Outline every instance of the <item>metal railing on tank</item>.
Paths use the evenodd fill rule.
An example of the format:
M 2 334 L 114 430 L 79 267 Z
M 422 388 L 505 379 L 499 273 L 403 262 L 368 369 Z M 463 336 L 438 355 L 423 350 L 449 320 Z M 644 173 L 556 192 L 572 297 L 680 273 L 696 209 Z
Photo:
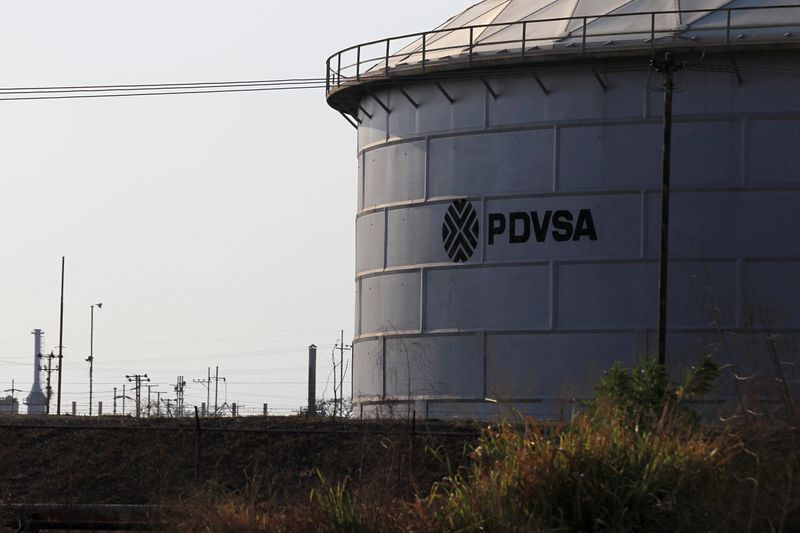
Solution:
M 510 58 L 519 60 L 532 59 L 547 53 L 586 55 L 613 51 L 650 50 L 653 55 L 657 49 L 701 46 L 731 48 L 773 43 L 800 42 L 800 4 L 711 9 L 673 10 L 610 14 L 590 16 L 551 18 L 509 23 L 496 23 L 414 33 L 358 44 L 335 53 L 327 59 L 326 94 L 353 84 L 387 78 L 406 71 L 423 73 L 433 66 L 433 62 L 461 67 L 485 61 Z M 695 17 L 699 15 L 701 19 L 714 19 L 694 27 L 690 24 L 676 28 L 674 22 L 676 18 Z M 622 21 L 626 29 L 612 31 L 603 29 L 604 23 L 614 19 Z M 509 34 L 508 38 L 487 41 L 482 38 L 487 32 L 492 35 Z M 549 34 L 549 26 L 560 26 L 568 29 Z

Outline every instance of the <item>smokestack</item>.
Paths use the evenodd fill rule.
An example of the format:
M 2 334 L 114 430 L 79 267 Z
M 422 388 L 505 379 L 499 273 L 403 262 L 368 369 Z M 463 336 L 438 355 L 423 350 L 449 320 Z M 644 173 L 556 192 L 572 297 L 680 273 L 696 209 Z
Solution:
M 36 329 L 31 332 L 34 336 L 34 377 L 31 391 L 26 400 L 29 415 L 40 415 L 46 413 L 47 403 L 46 396 L 41 392 L 40 377 L 40 358 L 42 342 L 42 337 L 44 333 L 41 329 Z
M 312 344 L 309 348 L 308 395 L 308 409 L 307 411 L 309 416 L 316 416 L 316 346 Z

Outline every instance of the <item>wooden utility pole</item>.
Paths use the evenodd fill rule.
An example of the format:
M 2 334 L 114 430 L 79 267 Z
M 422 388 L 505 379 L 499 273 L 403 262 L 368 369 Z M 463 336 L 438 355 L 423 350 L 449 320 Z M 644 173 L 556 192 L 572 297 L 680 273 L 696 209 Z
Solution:
M 339 364 L 339 387 L 338 389 L 339 393 L 338 402 L 335 397 L 334 404 L 334 413 L 336 412 L 338 404 L 339 415 L 343 417 L 344 403 L 343 399 L 344 376 L 345 372 L 344 363 L 344 352 L 347 351 L 352 350 L 352 345 L 344 345 L 344 333 L 342 329 L 340 340 L 337 344 L 334 349 L 338 349 L 340 353 Z M 336 386 L 334 386 L 334 396 L 336 397 Z M 334 385 L 336 381 L 335 371 L 334 373 Z
M 61 284 L 60 309 L 59 342 L 58 351 L 58 361 L 59 359 L 57 378 L 57 415 L 60 415 L 61 409 L 61 390 L 62 380 L 63 358 L 63 328 L 64 294 L 65 257 L 62 255 Z
M 46 414 L 49 415 L 50 413 L 50 407 L 52 394 L 51 379 L 51 375 L 54 370 L 52 367 L 52 360 L 56 357 L 52 350 L 48 356 L 43 356 L 40 352 L 38 355 L 40 363 L 39 368 L 40 371 L 46 371 L 47 375 L 46 390 L 47 403 L 46 408 Z M 46 367 L 41 366 L 41 359 L 46 357 L 48 361 Z
M 215 382 L 215 394 L 214 413 L 213 417 L 217 415 L 219 409 L 218 402 L 218 389 L 219 381 L 221 380 L 226 382 L 226 377 L 219 377 L 219 367 L 216 365 L 214 378 Z
M 209 405 L 210 407 L 210 386 L 211 380 L 210 367 L 208 367 L 208 377 L 206 380 L 200 379 L 194 379 L 193 382 L 198 383 L 202 385 L 207 388 L 207 399 L 205 411 L 203 414 L 204 416 L 208 416 L 208 411 L 210 410 Z
M 664 79 L 663 87 L 664 93 L 662 164 L 661 199 L 659 281 L 658 334 L 658 363 L 662 366 L 666 364 L 666 340 L 667 318 L 668 288 L 669 234 L 669 219 L 671 168 L 672 116 L 672 109 L 674 86 L 673 73 L 681 68 L 673 62 L 671 52 L 666 52 L 662 63 L 653 60 L 653 65 L 657 71 L 663 73 Z
M 135 385 L 136 416 L 136 418 L 141 418 L 141 393 L 142 381 L 150 382 L 150 378 L 145 374 L 134 374 L 132 375 L 125 375 L 129 382 L 133 382 Z

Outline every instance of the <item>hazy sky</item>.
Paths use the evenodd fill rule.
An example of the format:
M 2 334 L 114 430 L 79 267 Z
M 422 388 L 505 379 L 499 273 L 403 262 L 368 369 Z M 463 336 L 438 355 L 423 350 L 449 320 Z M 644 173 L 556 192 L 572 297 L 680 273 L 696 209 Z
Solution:
M 185 375 L 187 402 L 199 402 L 207 393 L 191 379 L 206 377 L 206 367 L 218 365 L 227 382 L 227 399 L 251 410 L 296 408 L 304 403 L 307 345 L 320 345 L 319 390 L 331 395 L 329 377 L 331 348 L 342 328 L 349 343 L 354 313 L 354 226 L 356 191 L 355 130 L 325 104 L 323 90 L 0 103 L 0 392 L 15 383 L 26 395 L 32 380 L 33 328 L 45 329 L 45 350 L 57 347 L 61 255 L 66 256 L 63 411 L 75 400 L 82 412 L 88 410 L 88 365 L 90 304 L 103 301 L 103 309 L 95 311 L 95 396 L 110 413 L 113 387 L 122 387 L 125 374 L 147 373 L 158 390 L 171 392 L 177 375 Z M 311 1 L 235 0 L 40 1 L 0 1 L 0 87 L 220 81 L 324 76 L 324 61 L 331 53 L 359 42 L 432 28 L 474 2 L 467 0 L 369 0 Z

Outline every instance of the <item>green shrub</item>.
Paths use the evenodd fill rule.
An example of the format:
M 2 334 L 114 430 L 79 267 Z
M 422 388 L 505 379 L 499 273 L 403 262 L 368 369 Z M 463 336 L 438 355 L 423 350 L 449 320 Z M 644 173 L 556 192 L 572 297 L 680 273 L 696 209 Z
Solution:
M 719 375 L 719 366 L 710 358 L 705 358 L 701 364 L 686 370 L 682 386 L 671 382 L 664 367 L 651 359 L 645 360 L 638 368 L 626 369 L 618 361 L 604 375 L 597 388 L 597 399 L 589 403 L 589 411 L 593 419 L 601 423 L 611 420 L 617 421 L 636 430 L 640 428 L 654 428 L 659 422 L 667 418 L 674 424 L 679 420 L 683 423 L 691 423 L 696 421 L 696 416 L 687 404 L 689 400 L 695 399 L 709 392 Z
M 707 498 L 708 490 L 718 482 L 725 463 L 721 450 L 722 442 L 697 426 L 696 418 L 685 402 L 709 391 L 720 369 L 708 359 L 688 372 L 681 386 L 671 383 L 663 367 L 650 360 L 631 370 L 616 364 L 606 373 L 598 387 L 598 399 L 589 405 L 589 412 L 558 428 L 545 428 L 529 420 L 521 431 L 506 425 L 485 431 L 472 455 L 473 465 L 440 485 L 430 499 L 432 514 L 437 527 L 447 530 L 530 531 L 557 528 L 580 531 L 706 531 L 710 527 Z
M 715 484 L 724 462 L 715 439 L 698 434 L 635 432 L 612 420 L 604 426 L 590 422 L 587 417 L 580 417 L 566 427 L 553 431 L 546 431 L 529 421 L 523 431 L 504 426 L 484 432 L 469 469 L 451 478 L 434 493 L 431 503 L 439 526 L 446 530 L 526 531 L 559 528 L 581 531 L 703 531 L 709 528 L 704 501 L 707 488 Z

